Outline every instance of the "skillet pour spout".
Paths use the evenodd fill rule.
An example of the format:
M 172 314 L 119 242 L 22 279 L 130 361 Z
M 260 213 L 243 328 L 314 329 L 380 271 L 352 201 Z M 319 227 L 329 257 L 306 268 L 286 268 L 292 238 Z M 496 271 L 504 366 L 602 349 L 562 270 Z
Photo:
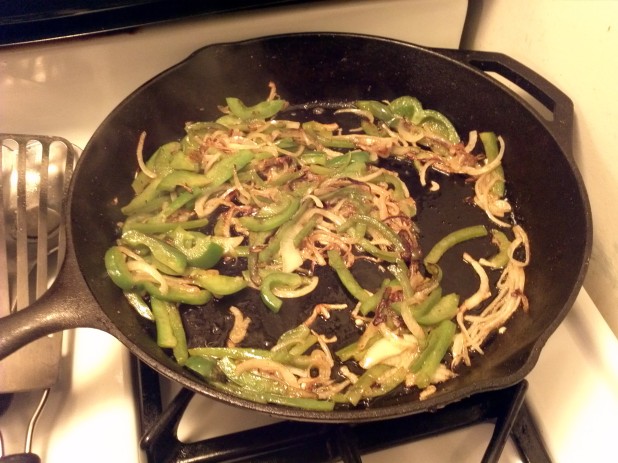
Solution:
M 543 345 L 569 311 L 581 287 L 589 260 L 592 236 L 591 215 L 587 195 L 571 151 L 573 105 L 566 95 L 540 76 L 507 56 L 492 53 L 429 49 L 389 39 L 359 35 L 331 33 L 301 33 L 206 46 L 138 88 L 107 117 L 89 141 L 74 172 L 69 193 L 68 224 L 68 252 L 61 274 L 49 293 L 33 307 L 0 321 L 0 359 L 29 341 L 55 331 L 80 326 L 94 327 L 112 333 L 135 355 L 158 372 L 192 390 L 227 403 L 284 418 L 310 421 L 347 422 L 385 419 L 436 409 L 479 392 L 506 387 L 522 380 L 535 365 Z M 308 411 L 246 401 L 214 389 L 178 365 L 153 339 L 151 323 L 141 318 L 128 304 L 121 291 L 108 279 L 103 262 L 104 253 L 117 237 L 118 223 L 124 220 L 119 208 L 132 198 L 131 182 L 137 169 L 136 146 L 141 132 L 147 131 L 144 153 L 152 153 L 159 145 L 182 138 L 185 122 L 212 120 L 218 116 L 213 111 L 231 95 L 246 101 L 261 101 L 270 81 L 276 84 L 278 93 L 293 104 L 324 104 L 360 100 L 390 100 L 406 94 L 417 97 L 426 107 L 438 110 L 453 122 L 461 135 L 473 130 L 494 132 L 506 139 L 507 151 L 503 163 L 507 179 L 507 195 L 515 210 L 514 219 L 526 229 L 530 240 L 532 260 L 526 275 L 526 290 L 531 310 L 516 315 L 508 324 L 505 332 L 495 337 L 474 360 L 471 368 L 462 369 L 456 378 L 440 385 L 437 392 L 421 402 L 415 394 L 401 394 L 381 398 L 367 407 L 335 409 L 331 412 Z M 497 72 L 535 96 L 554 115 L 552 120 L 543 119 L 526 101 L 483 71 Z M 462 219 L 455 208 L 439 220 L 453 224 Z

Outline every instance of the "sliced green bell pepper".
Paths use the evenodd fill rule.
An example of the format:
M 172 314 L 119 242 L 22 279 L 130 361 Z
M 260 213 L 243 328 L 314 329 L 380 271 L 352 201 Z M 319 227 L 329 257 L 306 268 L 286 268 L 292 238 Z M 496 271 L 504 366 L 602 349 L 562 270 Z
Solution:
M 328 250 L 327 255 L 329 264 L 337 274 L 342 284 L 354 298 L 362 302 L 370 297 L 368 293 L 361 286 L 346 265 L 340 254 L 335 250 Z
M 291 289 L 298 288 L 302 283 L 302 277 L 296 273 L 273 272 L 263 278 L 260 288 L 260 296 L 265 305 L 274 312 L 278 312 L 284 302 L 273 293 L 273 287 L 286 287 Z
M 296 212 L 300 206 L 301 200 L 293 195 L 286 195 L 286 207 L 279 213 L 267 218 L 262 218 L 251 216 L 240 217 L 238 220 L 247 229 L 254 232 L 260 232 L 271 231 L 287 222 Z
M 193 280 L 195 284 L 211 292 L 215 297 L 220 298 L 224 296 L 233 294 L 247 287 L 247 283 L 242 276 L 232 276 L 222 275 L 216 270 L 206 270 L 195 268 L 190 270 L 188 276 Z
M 105 252 L 104 261 L 107 272 L 111 279 L 117 286 L 126 291 L 133 289 L 136 283 L 131 272 L 128 268 L 125 254 L 116 246 L 112 246 Z
M 463 228 L 450 233 L 437 242 L 432 248 L 426 256 L 424 260 L 425 264 L 437 264 L 444 253 L 457 244 L 472 239 L 486 236 L 489 233 L 484 225 L 477 225 Z
M 287 103 L 285 100 L 278 99 L 262 101 L 252 106 L 247 106 L 238 98 L 229 97 L 225 99 L 231 114 L 244 121 L 247 121 L 257 119 L 267 119 L 272 117 L 285 107 Z
M 426 347 L 412 364 L 410 369 L 415 375 L 416 379 L 415 383 L 420 388 L 426 388 L 431 382 L 431 380 L 441 361 L 452 343 L 456 328 L 456 324 L 448 320 L 444 320 L 432 330 L 427 337 Z
M 224 252 L 223 246 L 213 241 L 211 237 L 200 232 L 192 231 L 188 231 L 178 227 L 168 234 L 172 241 L 172 244 L 186 256 L 188 264 L 204 269 L 208 269 L 217 264 Z
M 499 154 L 498 139 L 494 132 L 482 132 L 478 135 L 483 145 L 487 161 L 490 162 L 494 160 Z M 505 178 L 503 166 L 499 165 L 492 171 L 497 173 L 499 180 L 494 183 L 491 191 L 500 198 L 504 197 L 505 191 Z
M 425 313 L 415 317 L 418 323 L 425 326 L 433 325 L 439 323 L 444 320 L 450 320 L 457 314 L 459 301 L 460 298 L 458 294 L 454 293 L 450 293 L 441 298 Z
M 185 269 L 187 265 L 187 258 L 182 252 L 172 246 L 157 238 L 145 234 L 135 230 L 129 230 L 122 234 L 120 241 L 127 244 L 132 247 L 145 246 L 150 250 L 154 258 L 177 273 L 182 273 Z

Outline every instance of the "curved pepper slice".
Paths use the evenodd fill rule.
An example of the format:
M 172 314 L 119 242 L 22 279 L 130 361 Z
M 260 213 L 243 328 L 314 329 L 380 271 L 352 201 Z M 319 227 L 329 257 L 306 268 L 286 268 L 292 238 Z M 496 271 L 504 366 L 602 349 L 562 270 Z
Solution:
M 263 101 L 252 106 L 247 106 L 238 98 L 229 97 L 225 99 L 231 113 L 237 117 L 244 121 L 256 119 L 266 119 L 275 115 L 286 105 L 286 101 L 280 99 Z
M 184 170 L 174 170 L 167 174 L 158 184 L 157 190 L 169 192 L 174 190 L 179 186 L 191 190 L 209 185 L 212 181 L 205 175 L 200 173 Z
M 499 152 L 498 139 L 494 132 L 479 132 L 479 137 L 482 142 L 488 163 L 492 161 L 497 157 Z M 505 191 L 505 178 L 503 166 L 500 164 L 494 168 L 494 171 L 499 178 L 499 180 L 495 182 L 492 188 L 492 192 L 497 196 L 501 198 L 504 197 Z
M 168 289 L 165 293 L 161 292 L 159 286 L 152 282 L 148 281 L 144 281 L 139 283 L 150 295 L 169 302 L 175 302 L 193 305 L 203 305 L 212 299 L 212 294 L 206 290 L 196 286 L 183 284 L 184 285 L 169 285 Z
M 397 118 L 395 114 L 392 109 L 387 105 L 381 102 L 374 100 L 358 100 L 353 104 L 357 107 L 363 110 L 368 111 L 375 117 L 389 125 L 389 126 L 395 122 Z
M 215 297 L 220 298 L 224 296 L 233 294 L 247 287 L 247 283 L 242 276 L 234 276 L 222 275 L 216 270 L 204 270 L 196 268 L 189 271 L 189 277 L 193 280 L 195 284 L 211 292 Z
M 451 344 L 456 330 L 456 325 L 449 320 L 444 320 L 431 331 L 427 338 L 427 346 L 413 363 L 410 368 L 411 372 L 414 373 L 416 385 L 420 388 L 425 388 L 431 383 L 431 379 Z
M 455 293 L 450 293 L 441 298 L 430 308 L 428 312 L 420 316 L 415 316 L 418 323 L 425 326 L 433 325 L 439 323 L 444 320 L 450 320 L 458 313 L 459 295 Z
M 105 266 L 108 274 L 112 280 L 117 286 L 126 291 L 132 289 L 136 283 L 131 272 L 128 268 L 125 254 L 116 246 L 111 246 L 106 252 L 104 258 Z
M 259 232 L 270 231 L 282 225 L 290 219 L 296 212 L 299 208 L 301 202 L 299 198 L 290 195 L 288 196 L 289 200 L 287 206 L 280 213 L 267 218 L 261 219 L 257 217 L 247 216 L 239 218 L 240 223 L 246 228 L 251 231 Z
M 340 254 L 334 250 L 329 250 L 327 253 L 329 264 L 337 274 L 340 280 L 343 285 L 353 297 L 362 302 L 370 297 L 368 293 L 362 288 L 351 272 L 347 267 Z
M 273 293 L 273 287 L 281 286 L 291 288 L 293 289 L 299 287 L 302 283 L 302 277 L 299 275 L 294 273 L 276 272 L 272 272 L 263 278 L 260 290 L 260 295 L 263 302 L 274 312 L 278 312 L 284 302 Z
M 389 102 L 389 107 L 392 112 L 414 123 L 419 123 L 419 117 L 422 115 L 423 109 L 421 102 L 417 98 L 410 96 L 403 96 Z
M 159 239 L 145 234 L 135 230 L 130 230 L 122 233 L 121 241 L 133 247 L 145 246 L 149 249 L 153 256 L 157 260 L 167 267 L 178 273 L 182 273 L 185 269 L 187 265 L 187 258 L 183 253 L 172 246 Z
M 434 245 L 424 259 L 425 264 L 437 264 L 444 253 L 457 244 L 472 239 L 486 236 L 489 233 L 484 225 L 477 225 L 459 229 L 450 233 L 445 236 Z
M 188 231 L 178 227 L 168 234 L 172 240 L 173 245 L 178 249 L 186 256 L 188 264 L 199 268 L 206 269 L 213 267 L 220 259 L 224 253 L 224 249 L 220 244 L 213 242 L 211 237 L 200 232 L 194 231 Z

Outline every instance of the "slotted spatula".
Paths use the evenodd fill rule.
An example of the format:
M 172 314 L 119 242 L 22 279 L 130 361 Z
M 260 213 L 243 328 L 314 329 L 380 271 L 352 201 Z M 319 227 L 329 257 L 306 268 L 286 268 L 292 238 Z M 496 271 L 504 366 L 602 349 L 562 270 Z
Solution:
M 4 209 L 0 217 L 0 318 L 28 306 L 42 295 L 49 287 L 55 278 L 63 261 L 66 247 L 64 216 L 64 201 L 78 153 L 74 146 L 66 140 L 58 137 L 0 134 L 0 139 L 2 146 L 0 195 Z M 61 349 L 62 334 L 58 333 L 38 340 L 24 347 L 0 362 L 0 393 L 7 393 L 50 388 L 57 380 Z

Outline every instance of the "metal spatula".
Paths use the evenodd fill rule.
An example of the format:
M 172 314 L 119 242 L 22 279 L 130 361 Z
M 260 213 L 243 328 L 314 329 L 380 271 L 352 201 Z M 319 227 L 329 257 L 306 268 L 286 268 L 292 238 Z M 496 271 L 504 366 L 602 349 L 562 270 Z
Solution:
M 42 295 L 49 287 L 55 278 L 64 259 L 66 244 L 64 220 L 64 200 L 78 153 L 71 143 L 59 137 L 16 135 L 0 134 L 0 139 L 2 146 L 0 195 L 4 209 L 0 217 L 0 318 L 28 306 Z M 62 333 L 58 333 L 41 339 L 26 346 L 0 362 L 0 394 L 47 388 L 56 383 L 61 352 Z

